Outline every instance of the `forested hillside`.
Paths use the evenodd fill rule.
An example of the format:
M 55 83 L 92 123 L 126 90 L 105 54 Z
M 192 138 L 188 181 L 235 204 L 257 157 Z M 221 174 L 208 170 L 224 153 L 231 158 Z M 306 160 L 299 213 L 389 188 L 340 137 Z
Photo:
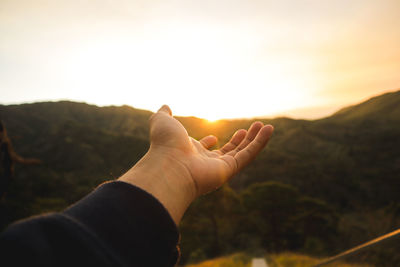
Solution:
M 360 104 L 343 109 L 329 117 L 313 121 L 284 118 L 260 119 L 265 123 L 274 124 L 275 131 L 267 149 L 257 158 L 255 162 L 231 181 L 230 185 L 204 197 L 194 203 L 182 221 L 182 261 L 194 261 L 252 248 L 278 252 L 288 250 L 320 255 L 330 254 L 352 246 L 395 228 L 400 228 L 400 169 L 400 90 L 373 98 Z M 115 107 L 103 107 L 64 101 L 5 106 L 0 104 L 0 118 L 4 121 L 15 149 L 22 156 L 40 158 L 44 163 L 36 166 L 17 165 L 15 177 L 6 197 L 0 204 L 0 222 L 1 228 L 15 220 L 34 214 L 49 211 L 60 210 L 79 199 L 103 181 L 116 178 L 137 161 L 145 152 L 148 146 L 148 122 L 151 112 L 135 109 L 129 106 Z M 248 127 L 254 120 L 224 120 L 213 123 L 193 117 L 179 118 L 193 137 L 197 138 L 214 133 L 223 144 L 236 129 Z

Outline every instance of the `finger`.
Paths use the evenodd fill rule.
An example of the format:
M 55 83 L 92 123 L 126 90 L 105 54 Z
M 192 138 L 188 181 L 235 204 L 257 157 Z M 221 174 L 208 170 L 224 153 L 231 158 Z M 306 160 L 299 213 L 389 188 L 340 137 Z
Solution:
M 247 132 L 246 136 L 236 148 L 228 153 L 228 154 L 233 156 L 238 152 L 245 148 L 250 142 L 254 140 L 260 130 L 263 126 L 263 124 L 262 123 L 257 121 L 252 124 Z
M 219 150 L 221 154 L 225 154 L 231 151 L 237 147 L 242 141 L 245 138 L 247 131 L 243 129 L 241 129 L 237 131 L 236 132 L 232 137 L 228 143 L 227 143 Z
M 155 124 L 154 123 L 154 120 L 158 117 L 159 117 L 160 114 L 165 114 L 169 116 L 172 116 L 172 112 L 168 105 L 163 105 L 160 109 L 149 118 L 150 124 L 151 125 Z
M 217 137 L 210 135 L 211 136 L 207 136 L 201 139 L 200 142 L 204 148 L 209 149 L 214 146 L 217 142 Z
M 163 105 L 158 111 L 158 112 L 162 112 L 166 113 L 171 116 L 172 116 L 172 112 L 169 106 L 167 105 Z
M 251 142 L 242 150 L 238 152 L 237 153 L 234 157 L 236 160 L 238 168 L 238 170 L 240 170 L 252 161 L 257 155 L 266 145 L 272 134 L 273 130 L 274 129 L 272 125 L 266 125 L 260 129 L 257 135 L 252 142 Z

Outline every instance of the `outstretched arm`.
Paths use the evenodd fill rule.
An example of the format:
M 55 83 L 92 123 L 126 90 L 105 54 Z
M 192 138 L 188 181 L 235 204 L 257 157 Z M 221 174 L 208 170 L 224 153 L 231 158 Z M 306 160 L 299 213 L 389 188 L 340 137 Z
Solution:
M 213 136 L 208 136 L 198 141 L 188 136 L 187 132 L 180 122 L 173 118 L 170 108 L 165 105 L 150 118 L 150 137 L 151 145 L 149 151 L 141 160 L 119 179 L 134 185 L 148 192 L 158 199 L 168 211 L 176 224 L 178 225 L 186 209 L 195 198 L 203 194 L 216 189 L 226 182 L 254 159 L 259 152 L 265 147 L 273 131 L 273 127 L 269 125 L 264 125 L 260 122 L 253 123 L 247 131 L 243 129 L 237 131 L 228 143 L 218 150 L 208 150 L 217 143 L 217 138 Z
M 117 181 L 103 184 L 87 196 L 64 211 L 32 218 L 11 225 L 0 236 L 0 252 L 3 262 L 12 262 L 12 266 L 36 265 L 43 266 L 70 266 L 75 264 L 90 266 L 174 266 L 178 256 L 177 247 L 179 236 L 177 227 L 186 209 L 196 197 L 219 187 L 249 163 L 265 146 L 273 131 L 272 126 L 256 122 L 247 130 L 238 130 L 228 143 L 218 150 L 209 150 L 217 141 L 216 137 L 208 136 L 198 141 L 189 137 L 184 127 L 172 117 L 170 108 L 164 105 L 150 120 L 150 133 L 151 143 L 149 151 L 142 159 Z

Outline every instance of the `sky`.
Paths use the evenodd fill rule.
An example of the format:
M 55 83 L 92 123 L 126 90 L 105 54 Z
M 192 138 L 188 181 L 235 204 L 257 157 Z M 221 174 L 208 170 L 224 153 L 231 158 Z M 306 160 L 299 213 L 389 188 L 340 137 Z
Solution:
M 70 100 L 99 105 L 125 105 L 155 111 L 163 104 L 169 104 L 175 115 L 200 117 L 210 119 L 256 117 L 286 115 L 296 118 L 318 118 L 328 115 L 342 107 L 360 102 L 373 96 L 400 88 L 400 0 L 282 0 L 278 1 L 260 0 L 175 0 L 171 1 L 141 0 L 0 0 L 0 104 L 11 104 L 44 101 Z

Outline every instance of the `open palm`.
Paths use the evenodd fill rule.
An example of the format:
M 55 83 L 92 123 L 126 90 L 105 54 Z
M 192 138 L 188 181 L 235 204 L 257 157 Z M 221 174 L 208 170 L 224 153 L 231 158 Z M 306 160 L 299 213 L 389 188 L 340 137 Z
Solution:
M 217 188 L 230 179 L 235 174 L 253 160 L 258 153 L 265 147 L 272 133 L 273 128 L 270 124 L 265 126 L 260 122 L 253 123 L 247 131 L 243 129 L 237 131 L 228 142 L 221 149 L 209 151 L 217 142 L 216 136 L 208 136 L 198 141 L 188 136 L 188 133 L 181 123 L 174 118 L 169 107 L 164 105 L 158 112 L 153 115 L 150 121 L 150 129 L 151 149 L 157 150 L 164 155 L 172 158 L 184 166 L 190 174 L 193 184 L 198 195 L 205 193 Z

